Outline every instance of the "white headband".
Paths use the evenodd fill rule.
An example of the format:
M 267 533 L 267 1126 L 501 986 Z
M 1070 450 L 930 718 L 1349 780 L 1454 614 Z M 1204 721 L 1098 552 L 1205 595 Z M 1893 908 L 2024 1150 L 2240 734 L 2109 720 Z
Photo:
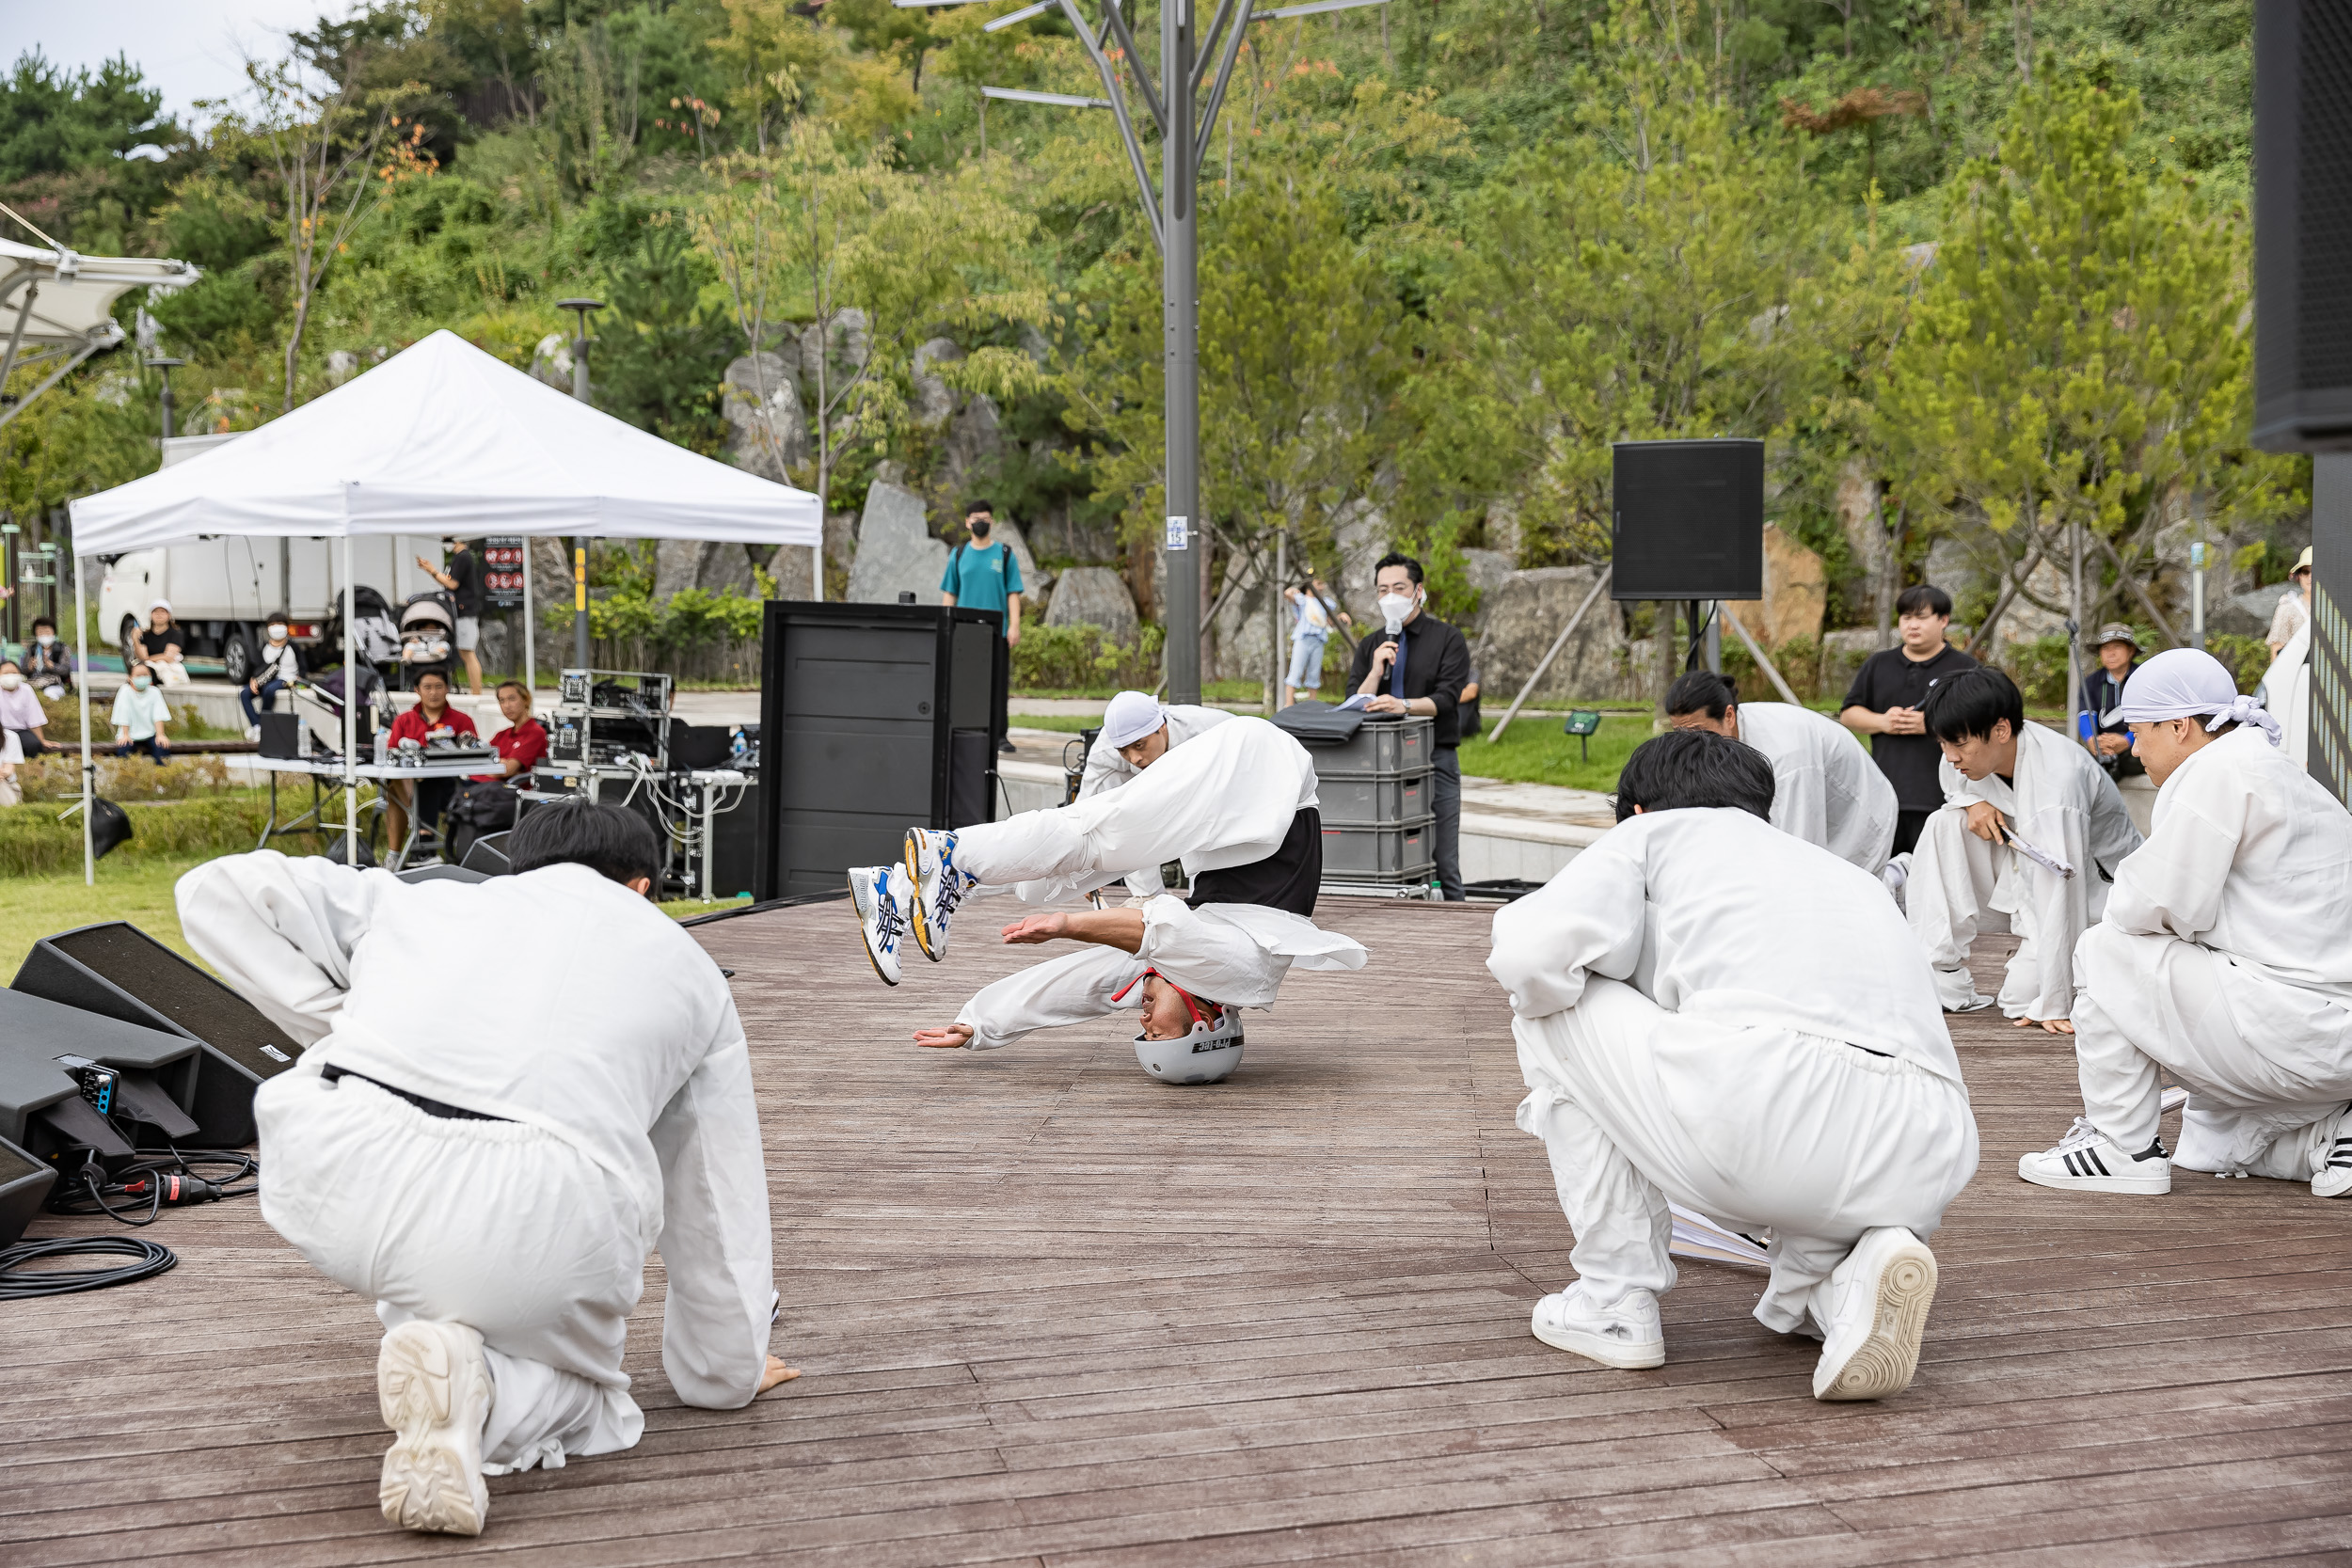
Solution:
M 2187 718 L 2210 718 L 2204 728 L 2211 733 L 2232 722 L 2259 725 L 2274 747 L 2280 743 L 2280 723 L 2250 696 L 2239 693 L 2228 670 L 2214 657 L 2198 649 L 2175 649 L 2155 655 L 2129 676 L 2116 716 L 2127 722 L 2151 722 Z

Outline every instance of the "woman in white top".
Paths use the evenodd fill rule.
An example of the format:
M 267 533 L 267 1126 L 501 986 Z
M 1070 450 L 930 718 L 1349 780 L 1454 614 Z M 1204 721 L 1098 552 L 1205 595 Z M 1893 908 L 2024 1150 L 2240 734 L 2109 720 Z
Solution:
M 2289 589 L 2277 602 L 2266 641 L 2273 659 L 2278 658 L 2286 646 L 2310 622 L 2309 597 L 2312 580 L 2312 550 L 2306 546 L 2289 576 Z

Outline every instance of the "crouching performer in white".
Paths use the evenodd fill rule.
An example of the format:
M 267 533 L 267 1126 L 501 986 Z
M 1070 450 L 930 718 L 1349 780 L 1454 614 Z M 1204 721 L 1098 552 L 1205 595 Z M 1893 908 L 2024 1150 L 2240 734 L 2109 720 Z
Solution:
M 2317 1196 L 2352 1195 L 2352 816 L 2281 750 L 2277 721 L 2237 691 L 2226 668 L 2200 650 L 2159 653 L 2131 675 L 2120 709 L 2150 777 L 2159 784 L 2151 836 L 2120 868 L 2101 923 L 2084 934 L 2075 951 L 2075 1048 L 2085 1113 L 2057 1148 L 2020 1159 L 2019 1176 L 2041 1185 L 2137 1195 L 2169 1192 L 2172 1167 L 2308 1182 Z M 2168 1159 L 2159 1140 L 2160 1068 L 2188 1090 L 2177 1152 Z
M 1670 688 L 1665 707 L 1671 727 L 1705 729 L 1749 745 L 1767 757 L 1774 777 L 1772 824 L 1874 875 L 1881 875 L 1887 863 L 1899 816 L 1899 801 L 1892 784 L 1851 732 L 1835 721 L 1802 707 L 1777 703 L 1741 703 L 1730 678 L 1703 669 L 1683 674 Z
M 866 951 L 877 972 L 895 984 L 906 936 L 931 960 L 943 958 L 954 912 L 970 896 L 1009 890 L 1035 903 L 1074 898 L 1125 877 L 1141 902 L 1126 909 L 1037 916 L 1004 927 L 1006 941 L 1033 943 L 1072 937 L 1098 949 L 1064 957 L 992 985 L 972 999 L 952 1027 L 917 1036 L 921 1044 L 994 1049 L 1034 1030 L 1094 1018 L 1143 1000 L 1147 1037 L 1200 1006 L 1217 1017 L 1236 1007 L 1270 1007 L 1290 967 L 1359 969 L 1367 954 L 1353 939 L 1318 929 L 1311 919 L 1321 877 L 1321 831 L 1313 764 L 1297 741 L 1263 720 L 1236 717 L 1170 747 L 1164 723 L 1126 741 L 1136 775 L 1069 805 L 946 832 L 910 829 L 903 863 L 850 873 Z M 1194 890 L 1191 905 L 1161 892 L 1161 865 L 1181 860 Z
M 1489 969 L 1511 995 L 1519 1060 L 1529 1090 L 1518 1125 L 1544 1141 L 1574 1239 L 1575 1283 L 1536 1305 L 1532 1329 L 1544 1342 L 1615 1368 L 1658 1367 L 1665 1354 L 1657 1297 L 1675 1284 L 1670 1201 L 1695 1209 L 1738 1230 L 1770 1231 L 1771 1279 L 1754 1315 L 1770 1329 L 1821 1338 L 1812 1392 L 1824 1401 L 1886 1398 L 1909 1386 L 1937 1279 L 1926 1241 L 1976 1169 L 1979 1141 L 1965 1089 L 1921 953 L 1871 875 L 1768 824 L 1773 786 L 1770 763 L 1750 748 L 1703 731 L 1676 731 L 1637 748 L 1619 780 L 1618 825 L 1539 890 L 1496 915 Z
M 2077 939 L 2103 914 L 2115 869 L 2141 842 L 2117 787 L 2085 749 L 2051 729 L 2026 721 L 2023 698 L 2009 675 L 1985 666 L 1946 677 L 1931 690 L 1921 713 L 1945 753 L 1940 774 L 1947 805 L 1929 817 L 1910 861 L 1905 887 L 1906 915 L 1931 965 L 1940 1004 L 1949 1011 L 1972 1011 L 1993 1004 L 1976 992 L 1966 958 L 1979 930 L 2007 928 L 2022 940 L 2008 965 L 1996 1001 L 2016 1025 L 2067 1034 L 2074 990 L 2072 960 Z
M 385 1329 L 376 1371 L 381 1416 L 397 1435 L 383 1464 L 380 1497 L 386 1518 L 411 1529 L 479 1534 L 489 1500 L 483 1477 L 631 1448 L 644 1426 L 622 1366 L 627 1317 L 641 1297 L 645 1255 L 659 1244 L 667 1271 L 662 1365 L 686 1404 L 732 1410 L 796 1373 L 767 1354 L 775 1302 L 766 1180 L 744 1035 L 723 976 L 709 958 L 645 897 L 660 854 L 645 819 L 620 808 L 580 803 L 527 815 L 509 846 L 516 874 L 476 884 L 404 884 L 387 873 L 263 852 L 216 859 L 181 879 L 176 900 L 192 945 L 241 993 L 308 1045 L 298 1064 L 257 1095 L 262 1216 L 327 1277 L 373 1301 Z

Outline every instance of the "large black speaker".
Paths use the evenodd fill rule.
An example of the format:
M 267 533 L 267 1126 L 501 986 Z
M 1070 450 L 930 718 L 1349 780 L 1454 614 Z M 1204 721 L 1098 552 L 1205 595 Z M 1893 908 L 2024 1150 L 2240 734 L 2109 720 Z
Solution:
M 207 1062 L 201 1045 L 182 1035 L 122 1021 L 14 990 L 0 990 L 0 1144 L 14 1146 L 45 1163 L 74 1143 L 86 1143 L 108 1155 L 127 1157 L 132 1148 L 81 1097 L 80 1085 L 56 1060 L 61 1056 L 79 1056 L 136 1077 L 137 1091 L 108 1111 L 150 1123 L 181 1139 L 203 1136 L 200 1120 L 192 1132 L 188 1122 L 201 1098 L 200 1086 Z M 160 1101 L 140 1103 L 151 1095 L 160 1095 Z
M 950 827 L 986 818 L 986 804 L 997 792 L 994 739 L 1005 732 L 1009 665 L 999 612 L 954 607 L 772 601 L 767 606 L 764 628 L 760 778 L 752 891 L 761 899 L 837 889 L 850 867 L 898 859 L 908 826 Z
M 1757 439 L 1728 439 L 1620 442 L 1613 448 L 1613 598 L 1620 599 L 1687 600 L 1751 600 L 1762 597 L 1764 442 Z
M 254 1141 L 252 1100 L 259 1084 L 292 1067 L 301 1049 L 288 1034 L 215 979 L 135 927 L 117 922 L 80 927 L 37 942 L 11 984 L 15 990 L 196 1041 L 203 1056 L 191 1109 L 205 1147 L 235 1148 Z
M 39 1212 L 56 1180 L 54 1170 L 21 1148 L 0 1139 L 0 1249 L 14 1243 Z
M 2352 7 L 2340 0 L 2257 0 L 2254 40 L 2255 385 L 2254 440 L 2271 451 L 2352 451 Z
M 2312 598 L 2312 634 L 2307 657 L 2311 700 L 2308 771 L 2347 807 L 2352 807 L 2352 454 L 2321 454 L 2312 460 L 2313 580 Z

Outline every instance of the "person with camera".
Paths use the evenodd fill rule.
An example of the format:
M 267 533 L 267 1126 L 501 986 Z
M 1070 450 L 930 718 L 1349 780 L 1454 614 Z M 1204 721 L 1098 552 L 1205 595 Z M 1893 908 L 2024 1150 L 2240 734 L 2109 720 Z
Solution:
M 259 739 L 258 714 L 270 707 L 278 692 L 288 689 L 302 677 L 302 664 L 299 650 L 291 641 L 287 614 L 273 612 L 266 625 L 266 641 L 259 652 L 258 660 L 238 696 L 247 724 L 246 738 Z
M 1425 716 L 1435 718 L 1433 799 L 1436 869 L 1446 901 L 1466 899 L 1459 862 L 1461 796 L 1459 704 L 1471 671 L 1468 645 L 1458 629 L 1428 613 L 1422 564 L 1413 557 L 1392 552 L 1376 563 L 1375 585 L 1386 631 L 1367 636 L 1358 644 L 1350 684 L 1357 694 L 1369 698 L 1366 712 Z

